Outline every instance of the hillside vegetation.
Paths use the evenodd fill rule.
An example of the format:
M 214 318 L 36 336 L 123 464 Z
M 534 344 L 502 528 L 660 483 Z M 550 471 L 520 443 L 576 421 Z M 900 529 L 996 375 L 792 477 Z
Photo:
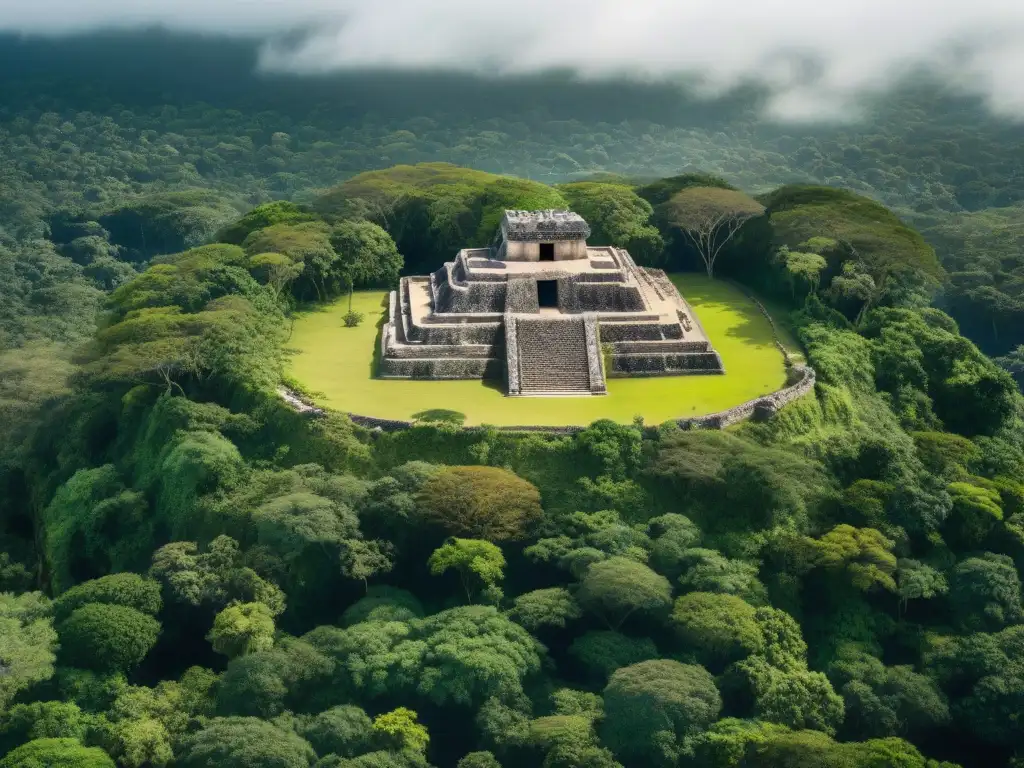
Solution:
M 722 108 L 721 125 L 560 119 L 508 113 L 510 92 L 499 93 L 502 119 L 486 116 L 487 92 L 457 117 L 426 116 L 431 96 L 408 89 L 420 115 L 300 109 L 301 96 L 240 82 L 225 95 L 203 82 L 212 104 L 168 100 L 188 72 L 150 66 L 163 47 L 135 62 L 166 92 L 124 90 L 122 78 L 98 79 L 110 93 L 81 90 L 89 67 L 58 85 L 4 78 L 0 129 L 0 701 L 0 766 L 375 768 L 615 768 L 619 766 L 926 768 L 1020 765 L 1024 700 L 1024 431 L 1021 394 L 1011 377 L 960 330 L 990 326 L 988 313 L 1014 291 L 1011 207 L 1018 205 L 1018 136 L 993 118 L 925 88 L 892 93 L 863 124 L 800 137 L 755 124 L 748 110 Z M 278 395 L 297 309 L 392 286 L 399 274 L 450 259 L 453 244 L 489 242 L 501 208 L 564 204 L 584 210 L 598 238 L 629 243 L 643 262 L 673 271 L 707 271 L 695 214 L 718 209 L 738 225 L 710 270 L 765 298 L 818 374 L 815 391 L 770 419 L 721 432 L 601 419 L 573 436 L 460 430 L 459 402 L 431 402 L 412 429 L 387 434 L 361 429 L 335 410 L 316 418 L 294 411 Z M 983 343 L 1013 370 L 1013 301 Z M 538 183 L 537 166 L 618 174 Z M 990 292 L 963 276 L 997 259 Z M 71 42 L 56 62 L 78 56 Z

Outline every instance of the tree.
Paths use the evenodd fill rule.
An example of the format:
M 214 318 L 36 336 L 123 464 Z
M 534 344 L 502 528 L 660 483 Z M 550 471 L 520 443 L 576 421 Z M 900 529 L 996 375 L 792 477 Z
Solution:
M 249 257 L 249 268 L 254 272 L 256 277 L 272 288 L 275 299 L 279 298 L 283 291 L 301 275 L 305 266 L 303 262 L 294 260 L 287 255 L 276 253 L 260 253 Z
M 809 728 L 833 735 L 844 718 L 844 700 L 834 691 L 826 675 L 799 667 L 781 669 L 769 663 L 763 656 L 753 655 L 735 664 L 730 672 L 731 681 L 742 682 L 753 704 L 753 715 L 758 718 L 785 725 L 795 729 Z
M 479 751 L 469 753 L 461 758 L 456 768 L 502 768 L 496 757 L 490 751 Z
M 909 600 L 916 599 L 929 599 L 948 593 L 948 582 L 943 574 L 930 566 L 912 559 L 899 559 L 897 563 L 897 593 L 904 611 Z
M 46 701 L 14 705 L 5 711 L 0 721 L 0 752 L 6 754 L 14 747 L 27 741 L 44 738 L 67 738 L 84 740 L 89 719 L 74 702 Z
M 298 728 L 298 733 L 311 744 L 318 755 L 335 754 L 348 759 L 369 750 L 373 736 L 373 722 L 362 708 L 351 705 L 339 705 L 326 710 L 302 722 Z
M 133 573 L 117 573 L 82 583 L 73 587 L 58 597 L 53 603 L 55 618 L 59 621 L 65 618 L 78 608 L 87 603 L 100 603 L 126 606 L 152 616 L 158 614 L 162 606 L 162 602 L 159 583 Z
M 758 568 L 756 564 L 740 560 L 728 559 L 715 550 L 695 548 L 683 551 L 680 561 L 685 571 L 679 579 L 679 584 L 685 589 L 702 592 L 712 592 L 736 595 L 754 603 L 766 602 L 765 588 L 757 578 Z
M 317 299 L 323 300 L 340 286 L 336 286 L 338 256 L 331 243 L 329 226 L 317 221 L 296 223 L 279 223 L 251 232 L 245 239 L 242 245 L 250 259 L 261 254 L 274 253 L 285 257 L 294 265 L 302 265 L 302 270 L 296 282 L 295 291 L 300 299 L 308 297 L 310 284 Z
M 587 570 L 580 584 L 576 598 L 585 610 L 598 616 L 612 629 L 616 630 L 634 613 L 646 614 L 657 617 L 667 612 L 671 604 L 671 588 L 668 580 L 637 561 L 623 557 L 614 557 L 592 564 Z
M 478 582 L 480 592 L 488 602 L 497 602 L 500 598 L 501 592 L 498 584 L 504 577 L 505 560 L 500 548 L 488 541 L 453 538 L 433 552 L 428 563 L 432 574 L 439 575 L 453 568 L 458 572 L 467 600 L 472 602 L 474 591 L 470 586 L 473 581 Z
M 587 181 L 561 185 L 557 188 L 569 203 L 571 209 L 581 215 L 591 227 L 591 236 L 588 241 L 593 245 L 611 245 L 627 249 L 640 264 L 657 264 L 661 258 L 664 243 L 658 230 L 650 222 L 653 212 L 651 205 L 627 185 L 603 182 Z
M 58 627 L 61 644 L 61 656 L 69 664 L 85 668 L 106 671 L 129 671 L 140 663 L 156 642 L 161 629 L 160 623 L 155 619 L 134 609 L 124 606 L 99 603 L 89 603 L 75 610 Z
M 815 293 L 818 288 L 821 274 L 827 264 L 826 259 L 818 253 L 810 252 L 794 251 L 785 246 L 781 246 L 775 258 L 784 266 L 787 278 L 791 288 L 792 298 L 796 299 L 796 290 L 798 283 L 806 286 L 805 293 Z
M 748 220 L 765 214 L 765 206 L 742 192 L 718 187 L 690 187 L 675 193 L 666 204 L 666 218 L 670 225 L 681 230 L 698 252 L 704 262 L 709 277 L 713 277 L 715 263 L 721 251 Z
M 895 543 L 873 528 L 856 528 L 842 523 L 817 540 L 810 540 L 814 550 L 815 561 L 818 566 L 830 570 L 846 573 L 855 588 L 865 591 L 879 588 L 896 593 L 896 585 L 893 575 L 896 569 L 896 558 L 892 551 Z
M 699 544 L 702 531 L 688 518 L 680 514 L 668 513 L 651 519 L 648 523 L 648 533 L 653 539 L 650 549 L 649 564 L 655 570 L 671 579 L 677 579 L 687 567 L 686 558 L 691 549 Z
M 215 765 L 219 768 L 249 768 L 256 765 L 278 768 L 308 768 L 316 761 L 316 755 L 308 742 L 292 732 L 278 727 L 269 722 L 251 717 L 229 717 L 209 719 L 200 730 L 187 738 L 183 744 L 177 763 L 182 768 L 204 768 Z
M 236 222 L 225 227 L 218 232 L 217 239 L 222 242 L 241 245 L 250 233 L 278 224 L 294 224 L 307 222 L 315 220 L 315 216 L 297 204 L 288 201 L 280 200 L 255 207 Z
M 84 746 L 75 738 L 43 738 L 34 740 L 20 746 L 9 753 L 0 761 L 0 768 L 114 768 L 115 763 L 101 748 Z
M 756 618 L 756 609 L 735 595 L 693 592 L 678 598 L 675 603 L 672 616 L 673 623 L 684 642 L 697 650 L 698 658 L 710 664 L 720 666 L 761 651 L 764 646 L 764 639 Z
M 614 671 L 604 693 L 605 716 L 601 726 L 601 739 L 617 756 L 628 764 L 675 765 L 684 739 L 702 731 L 718 718 L 722 703 L 712 677 L 703 667 L 662 659 L 643 662 Z
M 378 225 L 366 220 L 341 221 L 332 229 L 330 238 L 332 246 L 338 255 L 337 269 L 349 291 L 349 311 L 352 311 L 352 295 L 355 285 L 385 284 L 390 285 L 396 283 L 404 262 L 390 235 Z
M 281 636 L 271 649 L 232 658 L 217 684 L 217 713 L 228 715 L 249 715 L 268 718 L 278 715 L 286 710 L 303 711 L 319 686 L 325 685 L 335 667 L 334 661 L 311 644 L 302 640 Z
M 541 516 L 540 493 L 534 485 L 503 469 L 483 466 L 456 466 L 443 469 L 432 476 L 421 487 L 417 499 L 417 512 L 425 521 L 439 525 L 453 534 L 496 542 L 519 539 L 524 536 L 529 526 Z
M 846 261 L 843 265 L 841 274 L 834 276 L 828 288 L 835 299 L 857 302 L 859 307 L 853 324 L 859 326 L 866 313 L 878 296 L 879 287 L 865 266 L 857 261 Z
M 0 711 L 4 710 L 9 703 L 18 693 L 34 684 L 48 679 L 53 675 L 57 637 L 52 624 L 50 604 L 46 597 L 36 591 L 16 596 L 9 593 L 0 593 Z
M 543 627 L 565 628 L 568 623 L 581 617 L 582 612 L 572 595 L 567 589 L 560 587 L 541 589 L 526 593 L 516 598 L 510 614 L 513 619 L 533 633 Z
M 341 571 L 346 577 L 362 580 L 365 589 L 369 589 L 368 580 L 372 577 L 390 572 L 394 566 L 394 547 L 390 542 L 379 540 L 348 539 L 344 542 L 341 557 Z
M 342 615 L 341 625 L 347 626 L 370 621 L 396 621 L 403 622 L 424 616 L 423 604 L 412 593 L 402 589 L 383 585 L 376 585 L 368 588 L 366 596 L 349 606 Z
M 543 647 L 521 627 L 490 606 L 472 605 L 451 609 L 406 623 L 391 621 L 369 621 L 346 628 L 318 627 L 303 638 L 338 663 L 336 685 L 373 697 L 414 693 L 442 706 L 448 703 L 476 705 L 492 696 L 509 697 L 521 694 L 524 680 L 540 671 Z
M 260 603 L 240 603 L 231 605 L 217 614 L 212 628 L 207 637 L 215 651 L 231 658 L 269 649 L 273 646 L 273 638 L 275 629 L 273 613 L 268 607 Z
M 1011 557 L 987 552 L 978 557 L 970 557 L 957 564 L 950 580 L 950 602 L 961 625 L 969 629 L 999 629 L 1010 623 L 1019 622 L 1023 616 L 1021 581 Z
M 933 680 L 906 666 L 888 667 L 853 643 L 842 644 L 828 669 L 828 676 L 844 699 L 846 714 L 843 731 L 855 738 L 888 736 L 946 726 L 950 718 L 949 709 L 944 697 Z
M 569 653 L 586 671 L 589 677 L 601 684 L 605 684 L 612 673 L 618 669 L 659 657 L 658 649 L 650 638 L 633 638 L 614 631 L 603 630 L 588 632 L 574 639 L 569 648 Z
M 425 754 L 429 741 L 429 735 L 426 727 L 417 722 L 417 713 L 404 707 L 400 707 L 392 711 L 382 714 L 374 719 L 372 728 L 374 733 L 383 736 L 389 747 L 397 751 L 409 751 L 420 754 Z
M 283 612 L 285 605 L 284 595 L 276 585 L 262 578 L 251 568 L 243 565 L 243 557 L 237 542 L 232 538 L 221 535 L 210 542 L 206 552 L 201 552 L 195 542 L 179 541 L 164 545 L 153 554 L 150 575 L 163 585 L 165 592 L 171 600 L 186 605 L 195 606 L 206 605 L 218 610 L 233 602 L 253 603 L 257 602 L 267 606 L 276 616 Z

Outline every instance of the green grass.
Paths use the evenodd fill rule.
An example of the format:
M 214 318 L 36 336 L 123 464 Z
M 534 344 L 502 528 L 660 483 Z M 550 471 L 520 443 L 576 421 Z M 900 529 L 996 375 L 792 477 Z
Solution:
M 783 387 L 786 378 L 781 354 L 773 345 L 769 323 L 735 285 L 689 273 L 671 276 L 692 306 L 725 364 L 726 375 L 609 379 L 606 397 L 558 398 L 506 398 L 503 382 L 383 380 L 372 377 L 378 319 L 383 315 L 385 292 L 357 292 L 353 307 L 367 316 L 358 328 L 344 328 L 341 318 L 347 310 L 347 298 L 297 316 L 290 340 L 288 374 L 323 405 L 333 409 L 385 418 L 408 419 L 413 413 L 433 408 L 450 408 L 466 414 L 466 424 L 519 425 L 585 425 L 603 417 L 627 423 L 640 414 L 648 424 L 716 412 Z M 788 350 L 797 351 L 797 345 L 789 338 L 783 338 Z

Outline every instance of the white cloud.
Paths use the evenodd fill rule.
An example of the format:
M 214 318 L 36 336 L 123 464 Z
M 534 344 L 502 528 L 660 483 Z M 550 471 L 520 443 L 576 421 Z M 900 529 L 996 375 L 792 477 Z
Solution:
M 588 79 L 622 75 L 659 79 L 699 73 L 712 87 L 723 88 L 749 78 L 770 84 L 776 95 L 771 110 L 790 117 L 827 115 L 846 109 L 858 92 L 883 88 L 908 69 L 927 66 L 955 84 L 984 92 L 994 109 L 1024 116 L 1024 2 L 1018 0 L 644 0 L 291 0 L 0 0 L 0 30 L 58 34 L 98 28 L 162 24 L 175 29 L 266 36 L 301 28 L 309 30 L 296 45 L 265 45 L 260 63 L 269 69 L 308 73 L 359 67 L 436 68 L 514 74 L 569 68 Z M 801 62 L 815 62 L 812 79 Z

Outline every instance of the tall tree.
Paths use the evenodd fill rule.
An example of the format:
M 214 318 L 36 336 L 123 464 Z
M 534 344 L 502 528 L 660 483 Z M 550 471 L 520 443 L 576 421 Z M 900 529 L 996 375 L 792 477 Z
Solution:
M 698 252 L 704 262 L 708 276 L 713 278 L 715 263 L 722 250 L 745 223 L 751 219 L 764 214 L 766 207 L 743 192 L 715 187 L 690 187 L 677 192 L 667 203 L 666 217 L 669 224 L 681 230 Z

